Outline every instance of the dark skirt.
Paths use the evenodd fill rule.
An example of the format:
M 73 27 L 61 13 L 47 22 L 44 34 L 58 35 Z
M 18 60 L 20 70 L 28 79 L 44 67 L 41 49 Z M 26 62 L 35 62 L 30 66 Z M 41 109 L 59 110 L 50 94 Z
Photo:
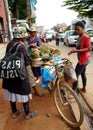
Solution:
M 33 71 L 35 77 L 37 77 L 41 76 L 41 68 L 39 67 L 32 67 L 32 71 Z
M 19 78 L 15 79 L 3 79 L 3 82 L 2 87 L 12 93 L 23 95 L 27 95 L 31 93 L 30 82 L 29 84 L 29 80 L 27 77 L 25 80 L 17 79 Z

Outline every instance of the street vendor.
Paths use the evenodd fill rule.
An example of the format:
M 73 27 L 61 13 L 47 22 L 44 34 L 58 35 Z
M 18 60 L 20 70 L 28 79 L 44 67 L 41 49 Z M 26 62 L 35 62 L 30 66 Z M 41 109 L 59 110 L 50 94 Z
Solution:
M 32 87 L 36 95 L 41 97 L 45 94 L 44 93 L 39 91 L 36 86 L 36 79 L 33 73 L 32 68 L 31 66 L 30 74 L 29 79 L 30 77 L 31 85 L 31 89 Z M 30 46 L 29 40 L 30 36 L 29 38 L 28 36 L 27 41 L 24 42 L 24 44 L 28 52 L 29 57 L 31 57 L 31 52 L 29 48 L 32 47 L 32 48 L 36 46 L 33 44 L 34 45 L 31 44 Z M 26 29 L 26 30 L 28 33 L 32 31 L 31 30 L 28 25 L 29 24 L 24 23 L 22 23 L 18 26 L 25 27 Z M 40 44 L 40 43 L 39 42 L 39 44 Z M 31 47 L 31 45 L 32 45 L 32 46 Z
M 30 36 L 27 38 L 28 48 L 28 49 L 33 48 L 40 47 L 41 43 L 39 38 L 36 36 L 37 32 L 36 28 L 33 26 L 32 28 L 31 26 L 31 31 L 29 31 Z M 41 71 L 40 67 L 32 67 L 32 70 L 36 78 L 37 78 L 36 83 L 39 83 L 40 81 L 39 77 L 41 76 Z
M 82 79 L 83 86 L 81 90 L 83 91 L 81 92 L 86 92 L 87 79 L 86 74 L 86 68 L 89 63 L 90 57 L 90 49 L 91 51 L 90 39 L 88 35 L 84 33 L 85 23 L 84 21 L 78 21 L 75 25 L 75 30 L 78 35 L 79 35 L 78 42 L 75 49 L 73 49 L 67 54 L 70 55 L 74 53 L 77 53 L 78 61 L 78 63 L 77 63 L 75 71 L 76 71 L 77 78 L 77 80 L 80 75 L 81 75 Z M 76 90 L 78 86 L 78 81 L 76 81 L 73 85 L 73 89 Z

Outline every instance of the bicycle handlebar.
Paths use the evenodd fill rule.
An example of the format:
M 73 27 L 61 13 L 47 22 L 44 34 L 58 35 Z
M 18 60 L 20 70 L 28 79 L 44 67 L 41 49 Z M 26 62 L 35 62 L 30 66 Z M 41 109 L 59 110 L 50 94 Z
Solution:
M 51 64 L 43 63 L 45 64 L 40 65 L 43 66 L 55 66 L 60 65 L 64 66 L 64 64 L 63 63 Z

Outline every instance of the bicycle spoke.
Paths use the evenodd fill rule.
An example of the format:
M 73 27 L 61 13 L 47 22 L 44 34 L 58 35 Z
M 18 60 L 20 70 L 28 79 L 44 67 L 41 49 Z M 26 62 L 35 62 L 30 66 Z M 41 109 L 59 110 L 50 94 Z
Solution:
M 63 95 L 63 97 L 62 97 L 63 101 L 63 105 L 59 97 L 58 89 L 57 91 L 56 89 L 57 93 L 56 91 L 57 95 L 57 102 L 59 106 L 61 111 L 63 112 L 61 113 L 65 113 L 64 114 L 68 119 L 69 117 L 69 120 L 73 120 L 73 122 L 76 122 L 74 115 L 71 108 L 70 104 Z M 62 96 L 62 94 L 60 95 Z M 73 119 L 71 119 L 71 118 L 72 118 Z
M 63 83 L 57 82 L 59 83 L 54 93 L 54 97 L 56 106 L 58 111 L 62 117 L 70 126 L 74 126 L 74 127 L 78 126 L 83 122 L 83 118 L 84 116 L 82 106 L 80 104 L 79 100 L 77 96 L 74 92 L 69 86 L 65 85 L 61 84 Z M 79 116 L 76 116 L 77 115 Z

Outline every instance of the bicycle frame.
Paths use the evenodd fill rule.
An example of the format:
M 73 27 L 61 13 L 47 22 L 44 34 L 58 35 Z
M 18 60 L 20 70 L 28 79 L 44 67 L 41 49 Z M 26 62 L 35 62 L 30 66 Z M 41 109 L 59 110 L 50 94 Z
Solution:
M 54 66 L 56 71 L 56 76 L 54 80 L 53 82 L 52 80 L 52 87 L 53 85 L 52 89 L 56 88 L 57 84 L 57 82 L 60 78 L 62 82 L 65 82 L 64 73 L 64 66 L 65 66 L 67 61 L 69 60 L 67 59 L 63 59 L 65 60 L 61 63 L 52 64 L 52 65 L 46 63 L 50 60 L 51 59 L 45 59 L 44 61 L 45 63 L 41 65 L 43 66 L 40 67 L 49 66 Z M 50 83 L 51 83 L 51 82 L 50 81 Z M 51 90 L 50 89 L 50 91 L 51 91 Z
M 56 77 L 55 78 L 53 82 L 52 80 L 52 90 L 55 91 L 56 87 L 58 89 L 59 97 L 61 102 L 63 106 L 65 106 L 69 104 L 70 104 L 66 93 L 65 92 L 65 97 L 68 102 L 64 103 L 61 97 L 60 90 L 58 83 L 59 82 L 61 81 L 62 83 L 66 83 L 64 77 L 64 67 L 62 63 L 60 63 L 52 66 L 55 66 L 56 73 Z M 61 68 L 62 66 L 61 75 L 60 77 L 59 73 L 57 69 L 58 65 L 62 65 Z M 49 64 L 49 66 L 50 66 L 50 65 Z

